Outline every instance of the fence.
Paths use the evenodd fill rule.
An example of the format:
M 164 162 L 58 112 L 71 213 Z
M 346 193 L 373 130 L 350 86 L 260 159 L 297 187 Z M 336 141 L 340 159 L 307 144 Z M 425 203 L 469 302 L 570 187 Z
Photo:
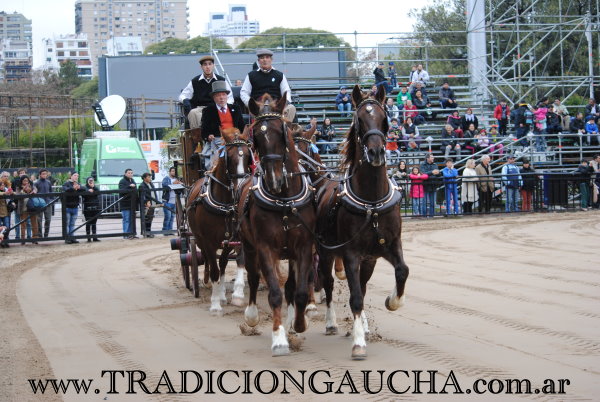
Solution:
M 175 233 L 171 229 L 149 231 L 144 224 L 148 209 L 140 205 L 140 200 L 137 189 L 130 190 L 105 190 L 94 193 L 98 198 L 96 206 L 90 206 L 89 199 L 90 195 L 83 191 L 76 193 L 70 192 L 57 192 L 31 195 L 23 194 L 0 195 L 0 199 L 13 201 L 17 209 L 9 214 L 9 218 L 5 225 L 9 227 L 7 243 L 33 243 L 63 240 L 69 242 L 78 242 L 78 238 L 90 241 L 97 241 L 102 238 L 136 236 L 138 224 L 143 235 L 155 234 L 160 233 L 165 235 Z M 42 198 L 47 200 L 47 206 L 41 211 L 28 211 L 21 208 L 22 204 L 32 198 Z M 162 227 L 164 216 L 162 212 L 165 209 L 175 214 L 174 207 L 159 205 L 150 209 L 157 212 L 153 224 Z M 162 193 L 162 188 L 158 188 L 154 191 Z M 135 212 L 124 214 L 122 210 Z M 102 202 L 106 198 L 111 202 Z M 68 208 L 76 203 L 76 207 Z

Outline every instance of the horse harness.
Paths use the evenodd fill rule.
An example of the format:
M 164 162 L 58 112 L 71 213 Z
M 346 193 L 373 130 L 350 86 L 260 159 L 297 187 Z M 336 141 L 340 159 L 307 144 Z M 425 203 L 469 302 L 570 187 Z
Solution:
M 364 162 L 371 163 L 370 158 L 367 151 L 366 141 L 370 136 L 375 135 L 380 136 L 385 144 L 386 138 L 385 134 L 381 131 L 377 129 L 372 129 L 366 132 L 361 138 L 358 134 L 358 129 L 359 125 L 358 118 L 358 111 L 362 106 L 366 105 L 367 112 L 372 113 L 373 111 L 373 105 L 379 107 L 385 115 L 385 110 L 382 104 L 376 100 L 370 98 L 366 98 L 357 105 L 356 110 L 354 114 L 352 125 L 354 125 L 357 129 L 356 139 L 358 144 L 362 144 L 363 148 L 363 155 L 360 163 Z M 387 122 L 387 118 L 385 121 Z

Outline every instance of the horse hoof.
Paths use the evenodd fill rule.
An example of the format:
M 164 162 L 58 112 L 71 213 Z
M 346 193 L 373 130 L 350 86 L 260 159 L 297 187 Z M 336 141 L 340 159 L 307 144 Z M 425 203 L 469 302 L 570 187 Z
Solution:
M 385 301 L 385 307 L 390 311 L 396 311 L 398 308 L 403 306 L 405 302 L 405 297 L 404 295 L 401 297 L 396 301 L 394 300 L 389 296 L 387 297 Z
M 297 333 L 301 333 L 305 332 L 308 328 L 308 323 L 309 321 L 305 316 L 304 321 L 304 322 L 299 325 L 294 324 L 294 329 Z
M 366 350 L 366 346 L 364 346 L 354 345 L 352 349 L 352 360 L 362 360 L 366 359 L 367 355 Z
M 274 357 L 285 356 L 290 354 L 288 345 L 277 345 L 272 347 L 272 356 Z
M 310 318 L 312 318 L 318 315 L 318 313 L 316 305 L 311 303 L 306 308 L 306 312 L 305 314 Z
M 250 327 L 255 327 L 259 322 L 259 316 L 257 307 L 254 305 L 250 306 L 247 306 L 244 315 L 246 324 Z
M 337 278 L 341 280 L 345 280 L 346 278 L 345 272 L 343 271 L 336 271 L 335 274 Z
M 212 282 L 210 281 L 206 282 L 202 281 L 200 281 L 201 285 L 202 286 L 207 289 L 211 289 L 212 287 Z
M 338 328 L 334 326 L 335 327 L 326 327 L 326 335 L 336 335 L 338 332 Z
M 209 311 L 210 315 L 218 317 L 222 317 L 223 315 L 223 310 L 221 309 L 211 308 Z
M 240 297 L 233 296 L 231 302 L 231 304 L 235 306 L 240 307 L 244 305 L 244 298 L 240 298 Z

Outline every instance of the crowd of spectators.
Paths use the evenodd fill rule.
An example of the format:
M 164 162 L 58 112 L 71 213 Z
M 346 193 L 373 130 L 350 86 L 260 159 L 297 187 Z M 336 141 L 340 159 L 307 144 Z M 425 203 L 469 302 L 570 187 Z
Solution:
M 5 248 L 9 247 L 8 241 L 11 235 L 22 244 L 29 242 L 37 245 L 39 239 L 51 237 L 51 222 L 55 214 L 57 204 L 62 202 L 65 215 L 66 232 L 65 243 L 70 244 L 80 243 L 76 238 L 78 216 L 81 209 L 84 218 L 80 226 L 85 225 L 85 233 L 88 242 L 100 242 L 97 223 L 102 211 L 101 194 L 94 177 L 86 177 L 85 184 L 81 184 L 79 173 L 69 173 L 69 177 L 62 185 L 55 180 L 48 169 L 42 169 L 36 174 L 27 174 L 27 169 L 19 169 L 11 174 L 6 171 L 0 172 L 0 225 L 3 229 L 0 247 Z M 169 188 L 172 184 L 180 184 L 175 168 L 171 168 L 161 184 L 162 189 L 157 190 L 152 182 L 152 175 L 148 173 L 141 174 L 141 184 L 137 186 L 132 168 L 126 170 L 119 184 L 120 195 L 119 210 L 121 214 L 124 239 L 136 239 L 136 227 L 130 226 L 139 203 L 145 227 L 146 237 L 155 237 L 151 234 L 154 215 L 156 208 L 163 207 L 165 218 L 163 222 L 162 230 L 167 236 L 173 229 L 173 215 L 175 211 L 175 192 Z M 162 201 L 156 198 L 162 192 Z M 55 236 L 62 237 L 62 231 Z

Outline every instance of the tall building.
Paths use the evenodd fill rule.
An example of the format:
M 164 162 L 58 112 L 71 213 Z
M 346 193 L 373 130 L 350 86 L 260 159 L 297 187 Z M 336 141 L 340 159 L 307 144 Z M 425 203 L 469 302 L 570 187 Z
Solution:
M 72 61 L 77 65 L 78 75 L 81 79 L 88 80 L 92 78 L 92 61 L 88 39 L 86 34 L 70 34 L 66 35 L 55 36 L 51 39 L 47 38 L 43 39 L 45 59 L 44 60 L 44 69 L 51 70 L 58 72 L 62 63 L 68 60 Z
M 246 5 L 242 4 L 229 4 L 229 14 L 218 12 L 214 12 L 209 14 L 209 21 L 207 25 L 206 35 L 221 37 L 227 41 L 229 45 L 235 48 L 242 42 L 259 33 L 259 22 L 256 20 L 248 20 Z
M 159 0 L 75 0 L 75 17 L 76 33 L 86 33 L 89 40 L 94 74 L 97 75 L 97 58 L 108 53 L 107 41 L 114 37 L 139 37 L 144 48 L 151 44 L 160 42 L 168 38 L 188 39 L 188 15 L 187 0 L 171 0 L 167 1 Z
M 5 81 L 14 81 L 27 80 L 31 79 L 32 59 L 32 21 L 21 14 L 17 13 L 7 13 L 1 10 L 0 15 L 0 82 Z
M 107 41 L 107 50 L 106 54 L 109 56 L 131 56 L 142 55 L 144 49 L 142 43 L 141 38 L 137 37 L 113 37 Z

